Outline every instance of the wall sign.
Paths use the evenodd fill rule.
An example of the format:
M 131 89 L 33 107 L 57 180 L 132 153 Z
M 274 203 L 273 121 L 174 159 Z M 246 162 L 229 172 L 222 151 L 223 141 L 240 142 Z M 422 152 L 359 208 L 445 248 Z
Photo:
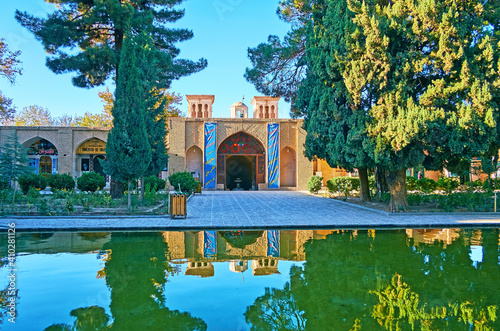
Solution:
M 205 123 L 204 134 L 205 132 L 205 144 L 204 167 L 204 178 L 205 188 L 212 189 L 216 189 L 216 123 Z

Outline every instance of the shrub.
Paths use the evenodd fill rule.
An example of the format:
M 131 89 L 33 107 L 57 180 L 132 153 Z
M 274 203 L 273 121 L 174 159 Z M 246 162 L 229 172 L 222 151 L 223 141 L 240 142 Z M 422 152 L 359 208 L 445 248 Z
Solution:
M 452 191 L 456 189 L 460 186 L 460 182 L 457 180 L 453 178 L 444 177 L 440 177 L 436 183 L 437 188 L 438 188 L 447 192 L 447 193 L 451 193 Z
M 9 188 L 9 181 L 5 178 L 0 178 L 0 190 L 3 190 Z
M 407 196 L 408 202 L 410 206 L 420 205 L 422 202 L 422 196 L 419 194 L 408 194 Z M 412 176 L 411 178 L 413 178 Z
M 492 177 L 491 181 L 492 185 L 492 189 L 496 190 L 500 189 L 500 179 L 498 178 L 493 179 Z
M 188 172 L 178 172 L 173 174 L 168 177 L 170 183 L 174 188 L 176 191 L 179 190 L 179 186 L 181 192 L 190 194 L 194 191 L 197 186 L 197 183 L 193 176 Z
M 438 199 L 438 206 L 445 211 L 452 211 L 458 208 L 467 208 L 468 211 L 487 211 L 492 209 L 493 202 L 489 193 L 468 192 L 466 193 L 461 192 L 459 193 L 453 193 L 446 195 L 439 195 L 437 201 Z
M 20 187 L 22 191 L 22 193 L 26 195 L 31 187 L 41 190 L 45 189 L 47 185 L 47 182 L 44 176 L 40 175 L 32 174 L 27 174 L 22 176 L 21 176 L 18 181 Z
M 78 188 L 82 191 L 86 191 L 95 192 L 96 190 L 104 188 L 106 183 L 105 181 L 105 177 L 97 173 L 93 172 L 87 172 L 89 173 L 84 173 L 82 176 L 77 179 L 77 184 Z
M 478 180 L 471 182 L 471 186 L 474 187 L 482 187 L 483 185 L 482 181 L 479 178 Z
M 406 179 L 406 186 L 408 191 L 413 191 L 417 190 L 417 180 L 416 178 L 411 176 L 407 176 Z
M 432 179 L 427 178 L 423 178 L 417 181 L 417 189 L 421 190 L 422 192 L 429 193 L 435 190 L 436 188 L 436 181 L 435 181 Z
M 165 188 L 166 184 L 166 181 L 157 177 L 158 176 L 150 175 L 152 176 L 145 177 L 144 183 L 145 187 L 149 184 L 152 192 L 156 192 Z
M 354 190 L 359 190 L 360 182 L 359 178 L 353 177 L 336 177 L 329 180 L 328 180 L 327 184 L 327 188 L 329 192 L 336 192 L 340 190 L 346 197 L 349 196 L 351 191 Z
M 320 189 L 321 189 L 323 182 L 323 177 L 315 175 L 312 175 L 308 181 L 307 183 L 307 187 L 310 193 L 315 194 L 317 194 Z
M 54 190 L 69 190 L 67 191 L 73 190 L 75 186 L 75 182 L 73 178 L 70 175 L 66 174 L 55 174 L 50 177 L 48 181 L 48 185 Z
M 39 197 L 40 197 L 40 191 L 38 190 L 34 187 L 30 187 L 26 195 L 27 195 L 28 198 L 35 199 Z

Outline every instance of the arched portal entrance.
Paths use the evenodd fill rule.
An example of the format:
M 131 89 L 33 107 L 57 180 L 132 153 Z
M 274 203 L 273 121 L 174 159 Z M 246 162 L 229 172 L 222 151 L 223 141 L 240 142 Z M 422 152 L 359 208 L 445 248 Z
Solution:
M 264 148 L 258 140 L 244 132 L 238 132 L 225 139 L 219 146 L 217 155 L 217 184 L 223 184 L 225 189 L 231 190 L 236 189 L 248 190 L 257 189 L 259 183 L 265 183 L 265 167 Z
M 56 147 L 49 141 L 45 139 L 41 138 L 35 138 L 35 141 L 32 143 L 33 139 L 28 141 L 23 145 L 26 146 L 27 144 L 28 149 L 27 153 L 28 155 L 29 161 L 28 163 L 30 167 L 34 168 L 36 174 L 54 174 L 58 173 L 58 152 Z

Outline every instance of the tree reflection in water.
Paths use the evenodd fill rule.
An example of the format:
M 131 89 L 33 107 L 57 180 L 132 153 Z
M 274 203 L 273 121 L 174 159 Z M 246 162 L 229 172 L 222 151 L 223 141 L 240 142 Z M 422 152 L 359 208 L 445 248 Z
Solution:
M 265 294 L 257 299 L 252 306 L 248 307 L 245 316 L 247 322 L 252 326 L 251 331 L 258 331 L 291 330 L 305 330 L 305 321 L 303 317 L 304 312 L 299 310 L 290 290 L 290 283 L 286 283 L 283 290 L 277 289 L 265 288 Z
M 500 275 L 498 237 L 499 229 L 482 231 L 483 261 L 477 265 L 471 262 L 471 231 L 462 230 L 457 239 L 446 247 L 438 241 L 432 244 L 416 243 L 402 231 L 377 231 L 375 237 L 364 231 L 343 231 L 337 234 L 332 234 L 321 240 L 310 240 L 304 246 L 306 258 L 304 266 L 291 268 L 290 282 L 282 289 L 269 289 L 248 308 L 245 317 L 254 330 L 438 330 L 500 330 L 498 312 Z
M 122 331 L 131 330 L 162 330 L 191 331 L 206 330 L 207 324 L 201 319 L 193 317 L 188 313 L 170 310 L 165 305 L 164 284 L 171 268 L 168 259 L 168 248 L 162 237 L 161 233 L 112 233 L 110 241 L 104 245 L 103 249 L 111 252 L 105 264 L 104 270 L 100 274 L 106 276 L 106 283 L 111 293 L 111 300 L 110 309 L 112 317 L 108 316 L 102 307 L 93 307 L 74 309 L 70 315 L 77 318 L 73 326 L 57 324 L 45 329 L 49 331 L 62 330 L 72 330 L 76 331 L 91 330 L 117 330 Z

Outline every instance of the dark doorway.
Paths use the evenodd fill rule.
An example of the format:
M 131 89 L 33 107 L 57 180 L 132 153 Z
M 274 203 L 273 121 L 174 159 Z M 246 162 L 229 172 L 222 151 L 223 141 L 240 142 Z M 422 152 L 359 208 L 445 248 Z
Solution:
M 249 190 L 253 189 L 255 181 L 255 156 L 250 156 L 235 155 L 227 157 L 226 162 L 226 188 L 229 190 Z

